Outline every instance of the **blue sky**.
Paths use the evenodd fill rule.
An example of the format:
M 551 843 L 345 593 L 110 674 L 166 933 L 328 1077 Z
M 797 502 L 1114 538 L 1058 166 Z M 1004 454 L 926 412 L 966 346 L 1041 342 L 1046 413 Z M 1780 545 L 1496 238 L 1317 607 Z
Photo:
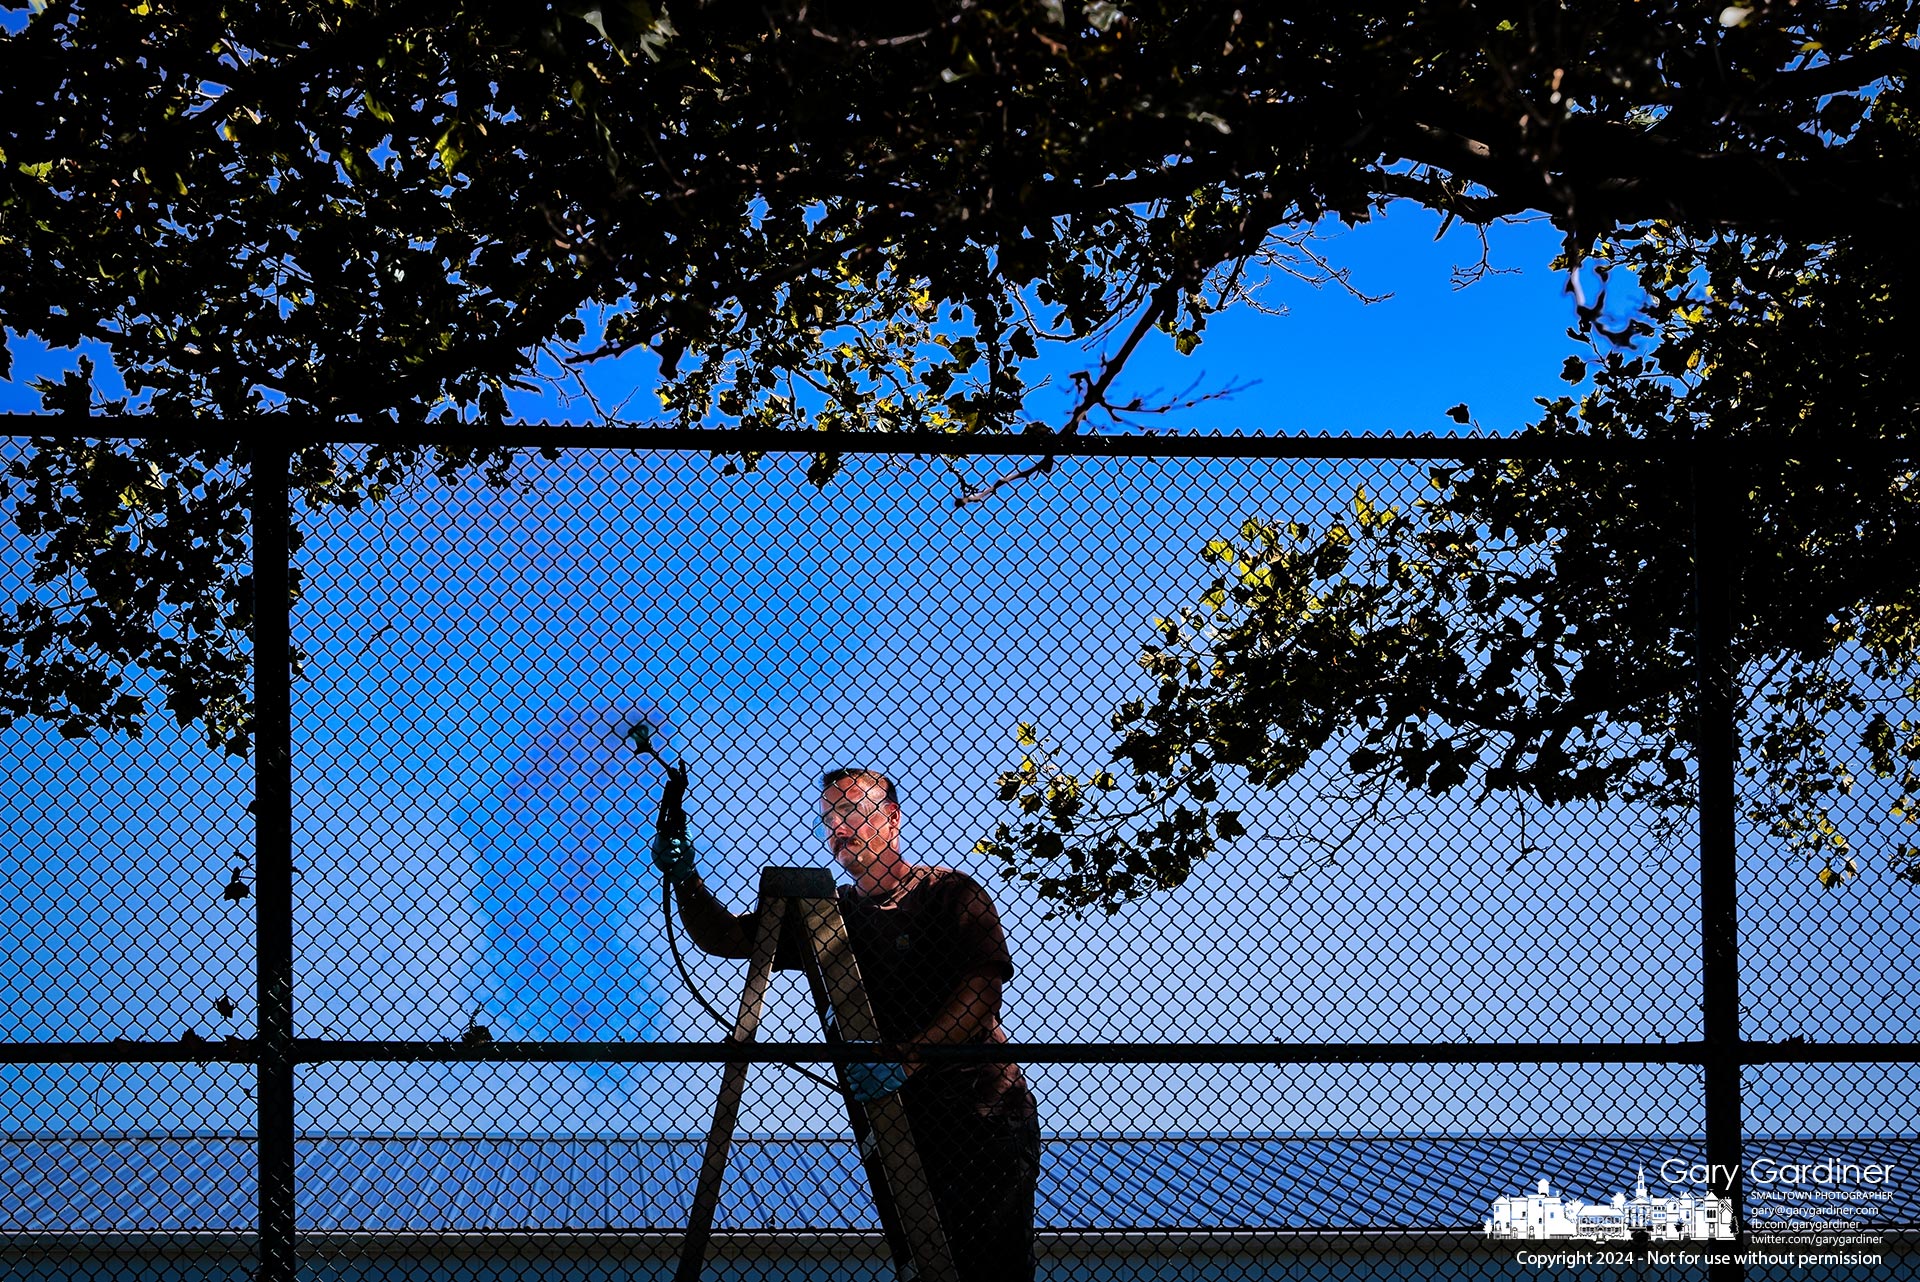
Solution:
M 309 594 L 295 625 L 314 667 L 297 693 L 302 1033 L 445 1037 L 476 1008 L 499 1035 L 711 1036 L 666 969 L 645 855 L 657 776 L 595 731 L 644 706 L 666 713 L 695 768 L 693 827 L 710 880 L 741 909 L 761 864 L 825 862 L 812 826 L 813 780 L 830 764 L 880 764 L 903 783 L 909 856 L 970 868 L 971 841 L 1000 815 L 989 780 L 1013 760 L 1012 725 L 1035 720 L 1084 769 L 1105 752 L 1107 711 L 1139 685 L 1128 664 L 1150 616 L 1193 597 L 1199 544 L 1254 513 L 1326 519 L 1361 485 L 1386 498 L 1411 496 L 1420 470 L 1373 464 L 1073 463 L 976 508 L 954 509 L 950 483 L 926 467 L 864 459 L 823 495 L 777 459 L 755 477 L 726 479 L 701 456 L 591 455 L 528 468 L 516 494 L 420 485 L 362 516 L 309 519 Z M 1692 1001 L 1694 899 L 1687 847 L 1661 848 L 1643 817 L 1619 811 L 1534 817 L 1541 854 L 1518 874 L 1512 809 L 1407 808 L 1358 831 L 1334 870 L 1283 880 L 1351 817 L 1314 774 L 1300 791 L 1249 800 L 1264 838 L 1203 870 L 1187 888 L 1110 919 L 1054 924 L 1020 887 L 996 888 L 1020 969 L 1007 998 L 1012 1035 L 1043 1040 L 1682 1040 L 1698 1034 Z M 0 925 L 28 966 L 0 976 L 11 1038 L 212 1035 L 248 1021 L 249 918 L 214 895 L 247 837 L 245 772 L 166 729 L 137 744 L 70 745 L 23 724 L 0 735 L 0 808 L 15 837 L 0 874 L 22 888 Z M 1573 306 L 1548 263 L 1558 238 L 1539 223 L 1496 232 L 1493 262 L 1520 269 L 1455 292 L 1449 270 L 1480 248 L 1462 231 L 1436 243 L 1432 216 L 1401 208 L 1324 246 L 1379 303 L 1289 282 L 1266 300 L 1286 313 L 1222 317 L 1192 359 L 1150 344 L 1128 376 L 1137 389 L 1258 381 L 1169 428 L 1348 433 L 1454 430 L 1445 409 L 1464 400 L 1486 431 L 1517 431 L 1559 382 Z M 1536 1076 L 1481 1069 L 1037 1070 L 1050 1127 L 1063 1131 L 1469 1129 L 1687 1129 L 1694 1113 L 1673 1072 L 1592 1068 Z M 701 1071 L 458 1068 L 314 1069 L 305 1079 L 303 1124 L 317 1130 L 674 1131 L 697 1129 L 711 1092 Z M 1906 939 L 1899 899 L 1865 885 L 1840 907 L 1780 900 L 1768 1027 L 1860 1034 L 1869 1015 L 1912 1026 L 1915 998 L 1891 963 L 1868 958 L 1811 986 L 1791 977 L 1858 932 Z M 82 1131 L 113 1122 L 205 1131 L 244 1125 L 247 1103 L 230 1082 L 179 1070 L 82 1070 L 0 1078 L 12 1115 L 35 1127 Z M 1760 1096 L 1783 1118 L 1811 1092 L 1860 1125 L 1888 1124 L 1898 1071 L 1772 1074 Z M 769 1132 L 832 1128 L 834 1102 L 769 1070 L 757 1077 L 745 1124 Z M 603 400 L 647 387 L 644 354 L 587 371 Z M 806 1035 L 797 990 L 777 985 L 769 1036 Z M 51 359 L 20 343 L 6 408 L 33 408 L 23 381 Z M 731 994 L 738 966 L 700 961 L 709 993 Z M 221 992 L 243 1001 L 233 1022 L 208 1013 Z M 560 417 L 565 406 L 525 401 L 524 415 Z M 1778 876 L 1755 847 L 1751 875 Z
M 1581 348 L 1565 336 L 1575 317 L 1562 275 L 1546 270 L 1560 239 L 1544 220 L 1493 229 L 1491 264 L 1513 273 L 1490 275 L 1464 290 L 1452 287 L 1452 268 L 1478 259 L 1478 240 L 1459 224 L 1437 241 L 1438 217 L 1402 203 L 1364 226 L 1343 229 L 1330 220 L 1315 248 L 1349 273 L 1353 288 L 1384 301 L 1364 303 L 1346 290 L 1277 276 L 1262 301 L 1286 314 L 1272 317 L 1244 309 L 1215 319 L 1196 353 L 1184 358 L 1158 333 L 1144 343 L 1117 390 L 1178 392 L 1200 378 L 1202 390 L 1247 385 L 1232 398 L 1152 421 L 1154 429 L 1353 433 L 1459 430 L 1444 411 L 1465 401 L 1485 431 L 1515 431 L 1534 417 L 1533 397 L 1565 390 L 1557 375 L 1564 356 Z M 584 376 L 604 405 L 630 400 L 629 417 L 643 420 L 649 412 L 656 359 L 643 352 L 582 367 Z M 33 340 L 9 335 L 15 349 L 14 378 L 0 385 L 0 410 L 33 411 L 39 405 L 26 380 L 70 367 L 74 352 L 48 352 Z M 584 405 L 567 406 L 557 395 L 515 394 L 514 409 L 525 419 L 583 417 Z M 1061 415 L 1061 394 L 1041 392 L 1034 410 Z M 1072 369 L 1079 349 L 1063 347 L 1048 359 Z M 103 348 L 81 347 L 106 368 Z

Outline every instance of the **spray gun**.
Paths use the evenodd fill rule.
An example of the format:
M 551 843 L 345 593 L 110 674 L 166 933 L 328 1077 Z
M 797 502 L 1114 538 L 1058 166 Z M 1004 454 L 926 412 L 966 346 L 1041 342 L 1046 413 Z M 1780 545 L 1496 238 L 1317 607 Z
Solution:
M 629 726 L 623 736 L 630 741 L 636 754 L 652 758 L 666 772 L 669 782 L 670 792 L 663 796 L 663 813 L 666 809 L 669 798 L 673 795 L 672 786 L 677 780 L 683 790 L 686 776 L 683 768 L 667 760 L 659 751 L 654 742 L 654 727 L 651 720 L 643 715 L 640 720 Z
M 665 771 L 666 779 L 656 820 L 654 859 L 663 876 L 663 903 L 670 898 L 674 881 L 694 875 L 690 846 L 686 845 L 686 824 L 683 802 L 687 781 L 686 768 L 667 759 L 655 744 L 655 726 L 651 719 L 643 715 L 641 719 L 628 727 L 624 735 L 638 755 L 651 758 Z M 663 860 L 662 851 L 667 842 L 679 842 L 678 859 Z

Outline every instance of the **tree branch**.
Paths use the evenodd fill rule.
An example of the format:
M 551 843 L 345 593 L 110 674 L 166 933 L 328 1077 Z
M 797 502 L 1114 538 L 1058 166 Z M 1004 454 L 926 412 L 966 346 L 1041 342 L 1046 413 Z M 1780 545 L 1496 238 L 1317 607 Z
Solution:
M 1911 76 L 1920 66 L 1920 50 L 1908 45 L 1888 44 L 1851 57 L 1800 70 L 1779 72 L 1761 82 L 1766 92 L 1795 98 L 1823 96 L 1862 88 L 1879 79 L 1891 76 Z
M 1565 121 L 1555 151 L 1547 158 L 1552 173 L 1574 193 L 1579 221 L 1586 226 L 1670 218 L 1722 225 L 1736 225 L 1828 237 L 1842 232 L 1907 233 L 1920 206 L 1920 181 L 1909 175 L 1903 183 L 1890 183 L 1884 157 L 1852 159 L 1840 147 L 1814 158 L 1776 161 L 1749 153 L 1707 152 L 1627 125 L 1577 118 Z M 1412 196 L 1476 221 L 1530 208 L 1568 219 L 1575 213 L 1554 200 L 1536 168 L 1518 161 L 1525 144 L 1515 130 L 1490 122 L 1484 131 L 1417 122 L 1394 143 L 1398 155 L 1486 187 L 1490 197 L 1456 197 L 1441 205 L 1410 176 L 1381 175 L 1374 180 L 1393 194 Z

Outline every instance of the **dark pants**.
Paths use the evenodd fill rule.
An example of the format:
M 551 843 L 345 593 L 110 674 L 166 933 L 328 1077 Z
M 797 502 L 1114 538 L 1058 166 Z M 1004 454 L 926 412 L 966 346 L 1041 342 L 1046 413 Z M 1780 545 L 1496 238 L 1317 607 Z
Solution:
M 961 1282 L 1031 1282 L 1034 1275 L 1035 1194 L 1039 1167 L 1039 1132 L 1030 1098 L 1021 1086 L 1018 1097 L 983 1115 L 970 1090 L 916 1077 L 904 1092 L 907 1112 Z

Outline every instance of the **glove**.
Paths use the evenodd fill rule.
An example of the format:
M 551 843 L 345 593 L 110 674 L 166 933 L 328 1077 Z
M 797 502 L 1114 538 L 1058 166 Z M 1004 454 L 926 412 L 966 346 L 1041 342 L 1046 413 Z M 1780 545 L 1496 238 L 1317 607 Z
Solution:
M 903 1064 L 891 1062 L 854 1062 L 843 1065 L 850 1095 L 859 1103 L 870 1103 L 898 1091 L 908 1079 L 907 1069 Z
M 687 780 L 684 768 L 668 767 L 668 778 L 657 817 L 652 852 L 652 862 L 670 884 L 677 886 L 697 877 L 694 849 L 687 837 L 683 801 Z
M 673 886 L 679 887 L 698 878 L 694 849 L 687 837 L 656 835 L 652 852 L 652 861 L 663 877 Z

